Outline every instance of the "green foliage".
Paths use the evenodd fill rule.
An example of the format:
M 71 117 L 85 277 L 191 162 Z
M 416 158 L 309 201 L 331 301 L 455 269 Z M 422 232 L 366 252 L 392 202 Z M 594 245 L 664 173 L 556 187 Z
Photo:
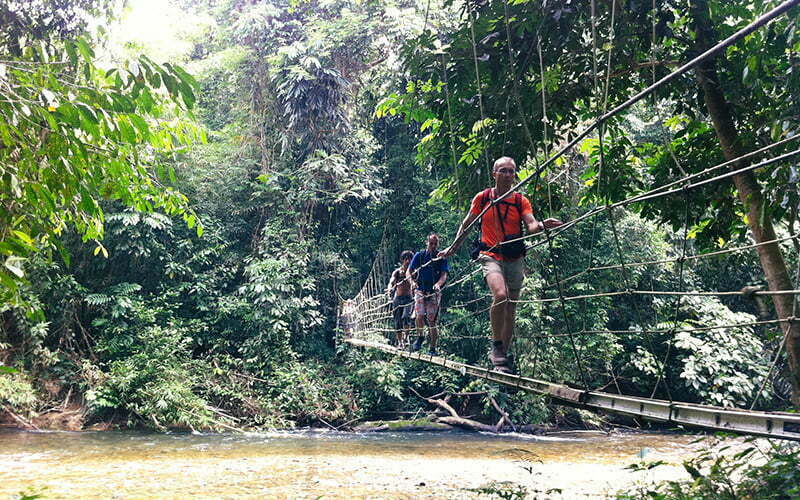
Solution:
M 739 451 L 726 445 L 713 453 L 710 447 L 682 464 L 689 475 L 690 479 L 664 481 L 656 484 L 640 484 L 630 490 L 618 493 L 616 499 L 641 499 L 676 500 L 705 498 L 726 499 L 754 498 L 763 499 L 781 499 L 796 498 L 800 493 L 798 479 L 800 479 L 800 451 L 795 444 L 772 444 L 770 449 L 763 451 L 756 442 Z
M 517 391 L 510 394 L 508 398 L 503 403 L 503 407 L 509 414 L 513 422 L 518 423 L 523 423 L 538 424 L 547 422 L 551 416 L 551 410 L 548 406 L 548 402 L 546 397 L 542 395 L 534 394 L 524 391 Z
M 17 409 L 31 409 L 38 403 L 39 398 L 29 378 L 20 373 L 0 373 L 0 406 L 8 405 L 12 408 Z
M 720 406 L 745 406 L 751 402 L 758 388 L 757 384 L 764 380 L 770 360 L 764 356 L 764 346 L 751 327 L 730 327 L 706 332 L 680 332 L 675 334 L 675 348 L 684 351 L 676 354 L 684 367 L 679 376 L 685 384 L 701 401 Z M 701 300 L 697 297 L 689 297 L 681 302 L 681 313 L 697 319 L 685 319 L 681 326 L 714 326 L 754 322 L 755 318 L 748 314 L 734 313 L 714 299 Z
M 339 128 L 346 125 L 343 106 L 347 82 L 336 69 L 323 67 L 321 61 L 300 43 L 280 49 L 276 64 L 281 70 L 275 78 L 277 97 L 282 104 L 284 121 L 287 133 L 284 137 L 284 148 L 289 148 L 289 139 L 294 139 L 304 149 L 306 154 L 319 150 L 329 151 L 335 146 L 329 140 L 336 140 L 340 132 Z
M 401 363 L 376 360 L 376 361 L 362 363 L 360 367 L 353 366 L 354 370 L 350 378 L 350 382 L 353 386 L 358 396 L 359 406 L 365 410 L 374 411 L 387 407 L 387 403 L 402 401 L 405 383 L 405 370 Z
M 39 0 L 14 3 L 6 2 L 0 6 L 0 52 L 18 56 L 27 45 L 46 44 L 54 41 L 73 38 L 85 32 L 88 25 L 92 19 L 108 19 L 112 14 L 115 6 L 95 0 L 73 0 L 66 2 L 59 0 Z
M 195 63 L 193 68 L 198 81 L 197 98 L 197 117 L 212 131 L 220 131 L 228 127 L 238 125 L 240 120 L 245 118 L 246 108 L 241 101 L 238 94 L 244 82 L 243 66 L 251 54 L 242 46 L 231 46 L 210 54 L 204 59 Z M 211 133 L 212 143 L 215 136 Z M 196 151 L 193 147 L 192 154 Z
M 449 370 L 442 370 L 432 365 L 425 363 L 417 363 L 409 361 L 406 368 L 408 382 L 415 387 L 420 387 L 433 392 L 457 392 L 463 385 L 466 379 L 458 374 Z
M 147 130 L 134 127 L 128 151 L 137 153 L 138 167 L 151 178 L 153 193 L 145 209 L 156 209 L 156 194 L 170 195 L 178 187 L 211 232 L 201 241 L 170 217 L 148 212 L 122 198 L 119 202 L 97 201 L 103 217 L 103 260 L 80 248 L 81 228 L 63 231 L 59 240 L 74 258 L 39 271 L 29 300 L 41 299 L 53 323 L 34 338 L 35 323 L 18 318 L 12 328 L 25 327 L 25 342 L 34 339 L 41 353 L 27 352 L 25 358 L 44 370 L 63 369 L 64 380 L 89 393 L 96 418 L 122 414 L 132 426 L 214 426 L 220 414 L 211 405 L 231 415 L 241 425 L 289 425 L 348 419 L 358 408 L 346 377 L 326 364 L 314 365 L 313 358 L 330 356 L 328 313 L 336 299 L 329 280 L 349 279 L 353 258 L 346 255 L 347 230 L 362 206 L 381 197 L 381 167 L 375 163 L 376 143 L 367 125 L 351 126 L 350 81 L 341 75 L 358 76 L 344 62 L 372 49 L 363 30 L 340 20 L 324 27 L 325 20 L 304 29 L 283 31 L 246 23 L 247 19 L 278 13 L 285 19 L 315 17 L 314 11 L 290 13 L 286 5 L 269 12 L 245 9 L 230 31 L 210 32 L 217 40 L 200 42 L 199 83 L 171 64 L 158 65 L 142 57 L 123 70 L 77 75 L 82 83 L 94 82 L 131 100 L 132 113 L 144 118 Z M 172 117 L 186 111 L 197 98 L 199 114 L 214 130 L 209 144 L 194 144 L 191 149 L 176 147 L 185 139 L 158 116 Z M 172 133 L 170 147 L 154 142 L 162 131 Z M 336 209 L 340 220 L 331 230 L 331 216 Z M 191 84 L 191 94 L 182 93 L 184 80 Z M 166 166 L 162 171 L 146 167 L 157 162 Z M 73 361 L 85 357 L 93 360 L 87 366 Z M 212 9 L 212 13 L 223 18 L 233 14 Z M 170 74 L 176 79 L 177 92 L 172 92 Z M 337 38 L 357 44 L 338 46 Z M 108 135 L 118 143 L 127 137 Z M 80 69 L 90 64 L 79 57 Z
M 97 293 L 87 294 L 84 299 L 89 307 L 103 306 L 108 308 L 110 303 L 110 313 L 112 318 L 116 318 L 120 316 L 132 306 L 130 295 L 141 290 L 141 286 L 135 283 L 120 283 L 111 287 L 104 293 Z M 96 320 L 94 325 L 101 325 L 100 320 Z
M 327 367 L 308 361 L 304 363 L 287 364 L 273 373 L 272 386 L 269 391 L 276 413 L 285 425 L 306 425 L 316 422 L 345 422 L 353 418 L 352 391 L 341 375 Z
M 4 301 L 10 301 L 25 273 L 25 261 L 41 248 L 58 248 L 65 260 L 69 256 L 60 241 L 60 234 L 73 227 L 84 241 L 95 240 L 97 253 L 109 254 L 100 242 L 104 233 L 104 214 L 100 200 L 114 199 L 140 211 L 160 210 L 171 215 L 181 214 L 191 227 L 198 223 L 185 197 L 167 184 L 175 184 L 174 171 L 163 168 L 162 155 L 171 155 L 199 136 L 198 130 L 188 122 L 175 118 L 191 108 L 195 100 L 193 78 L 181 68 L 168 63 L 160 65 L 143 56 L 121 68 L 102 71 L 96 65 L 94 51 L 86 40 L 80 38 L 53 45 L 23 45 L 20 55 L 0 62 L 0 77 L 5 83 L 0 91 L 0 183 L 0 200 L 5 208 L 0 223 L 3 228 L 0 253 L 5 265 L 0 271 Z
M 481 495 L 486 495 L 492 498 L 498 498 L 508 500 L 523 500 L 528 498 L 528 489 L 522 485 L 507 481 L 494 481 L 478 488 L 471 488 L 466 490 Z
M 754 318 L 747 313 L 735 313 L 711 297 L 682 297 L 679 310 L 681 314 L 677 325 L 669 321 L 652 326 L 665 332 L 649 339 L 632 339 L 634 343 L 642 342 L 626 356 L 630 379 L 645 392 L 653 389 L 656 379 L 664 372 L 674 398 L 723 406 L 745 406 L 751 403 L 768 370 L 769 360 L 765 355 L 764 342 L 751 327 L 744 326 L 694 331 L 680 331 L 686 329 L 753 322 Z M 655 308 L 667 308 L 661 313 L 668 317 L 674 312 L 675 302 L 656 300 Z M 668 357 L 662 349 L 651 350 L 654 346 L 672 344 L 672 351 Z M 770 396 L 766 393 L 761 395 L 769 400 Z M 679 330 L 673 335 L 673 328 Z
M 342 373 L 346 375 L 346 381 L 352 392 L 353 406 L 358 416 L 363 416 L 397 407 L 404 399 L 407 374 L 407 366 L 399 360 L 383 360 L 379 354 L 353 349 L 345 344 L 339 347 L 339 361 L 342 367 Z
M 91 410 L 99 417 L 104 417 L 118 410 L 128 412 L 137 424 L 162 428 L 171 426 L 190 427 L 208 427 L 215 423 L 208 404 L 196 394 L 195 388 L 200 385 L 202 375 L 196 368 L 190 357 L 191 336 L 188 330 L 172 325 L 162 326 L 153 323 L 159 315 L 142 310 L 142 304 L 132 303 L 125 318 L 111 324 L 97 321 L 102 327 L 103 338 L 98 346 L 98 351 L 104 354 L 106 367 L 101 383 L 87 392 L 86 396 Z
M 314 294 L 318 282 L 309 271 L 309 259 L 307 250 L 301 242 L 293 245 L 288 241 L 284 241 L 279 251 L 275 244 L 275 252 L 268 252 L 248 263 L 245 269 L 247 280 L 239 289 L 239 293 L 250 303 L 255 305 L 248 320 L 255 322 L 261 330 L 257 335 L 242 341 L 240 351 L 246 362 L 260 368 L 270 359 L 284 360 L 292 357 L 290 343 L 299 341 L 313 329 L 322 324 L 323 320 L 317 308 L 319 303 Z M 288 258 L 283 256 L 281 252 L 287 252 Z M 269 245 L 270 241 L 264 241 L 264 245 Z
M 30 487 L 25 491 L 19 492 L 15 498 L 15 500 L 36 500 L 46 498 L 47 487 L 39 488 Z

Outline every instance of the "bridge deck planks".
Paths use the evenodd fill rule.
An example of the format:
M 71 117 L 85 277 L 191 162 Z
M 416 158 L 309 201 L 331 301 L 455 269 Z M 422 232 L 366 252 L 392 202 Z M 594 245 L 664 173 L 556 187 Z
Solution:
M 602 411 L 674 424 L 711 430 L 800 441 L 800 414 L 757 411 L 628 396 L 598 391 L 587 391 L 547 381 L 512 375 L 419 352 L 414 353 L 397 349 L 387 344 L 345 337 L 344 342 L 360 347 L 377 349 L 387 353 L 444 367 L 462 374 L 482 378 L 501 384 L 540 394 L 549 395 L 555 403 L 579 407 L 595 411 Z

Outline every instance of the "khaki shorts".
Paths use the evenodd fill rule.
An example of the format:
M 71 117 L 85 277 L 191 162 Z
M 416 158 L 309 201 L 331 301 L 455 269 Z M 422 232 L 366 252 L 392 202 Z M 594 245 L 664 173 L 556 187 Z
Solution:
M 481 254 L 478 259 L 482 267 L 484 278 L 490 274 L 495 273 L 499 273 L 503 275 L 508 290 L 521 290 L 525 276 L 525 268 L 524 257 L 513 261 L 499 261 L 487 255 Z

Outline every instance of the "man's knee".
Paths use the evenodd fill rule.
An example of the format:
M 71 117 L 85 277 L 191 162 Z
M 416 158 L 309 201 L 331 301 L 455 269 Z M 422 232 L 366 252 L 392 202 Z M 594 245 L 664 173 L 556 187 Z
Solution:
M 516 302 L 520 297 L 520 290 L 509 290 L 507 298 L 508 300 L 508 306 L 511 311 L 516 310 Z
M 507 293 L 505 289 L 501 289 L 499 290 L 493 291 L 493 301 L 494 305 L 498 305 L 505 304 L 509 298 Z

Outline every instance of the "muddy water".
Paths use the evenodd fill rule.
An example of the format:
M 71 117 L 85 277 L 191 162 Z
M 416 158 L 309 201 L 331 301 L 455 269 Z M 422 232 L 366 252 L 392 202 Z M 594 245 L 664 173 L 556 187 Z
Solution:
M 542 437 L 514 436 L 500 437 L 457 432 L 435 433 L 377 433 L 293 432 L 238 435 L 224 434 L 157 434 L 128 432 L 36 433 L 0 431 L 0 498 L 15 498 L 20 491 L 44 494 L 44 498 L 105 498 L 116 499 L 163 498 L 399 498 L 490 498 L 470 491 L 493 481 L 511 481 L 524 486 L 538 498 L 603 498 L 622 487 L 644 480 L 682 477 L 681 461 L 698 448 L 688 436 L 657 434 L 635 434 L 563 433 Z M 672 464 L 644 472 L 630 472 L 623 468 L 638 461 L 644 453 L 646 461 L 664 460 Z

